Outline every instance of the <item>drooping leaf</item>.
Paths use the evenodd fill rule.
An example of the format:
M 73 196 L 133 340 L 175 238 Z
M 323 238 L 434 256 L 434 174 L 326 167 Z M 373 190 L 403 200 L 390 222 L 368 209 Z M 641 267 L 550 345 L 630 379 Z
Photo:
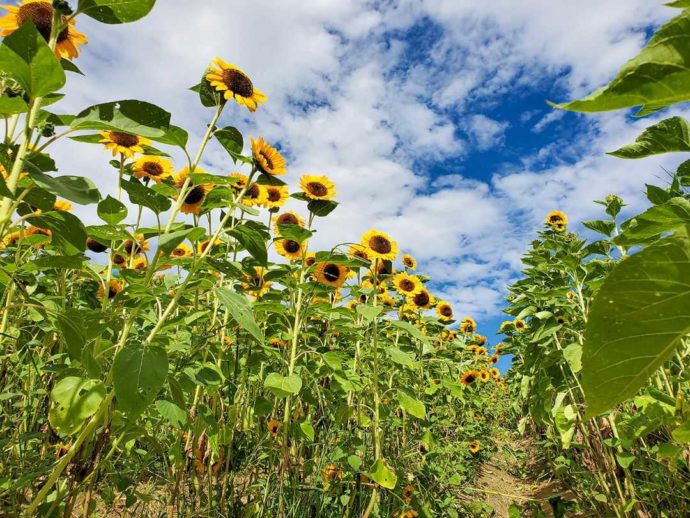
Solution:
M 380 459 L 378 459 L 370 469 L 368 475 L 371 479 L 382 487 L 388 489 L 394 489 L 397 482 L 397 474 Z
M 264 387 L 279 398 L 284 398 L 289 396 L 298 394 L 302 386 L 302 380 L 296 373 L 286 377 L 276 373 L 270 373 L 266 378 L 264 382 Z
M 665 233 L 671 232 L 690 224 L 690 201 L 680 197 L 676 197 L 663 204 L 654 206 L 626 221 L 621 226 L 621 234 L 613 240 L 617 245 L 632 245 L 644 243 Z
M 582 360 L 582 381 L 587 407 L 587 417 L 592 417 L 608 410 L 617 404 L 633 396 L 674 351 L 680 341 L 690 330 L 690 242 L 687 227 L 676 234 L 662 239 L 619 263 L 610 273 L 595 296 L 587 323 Z
M 168 364 L 168 358 L 165 350 L 157 346 L 146 346 L 139 344 L 132 344 L 126 346 L 117 353 L 114 360 L 112 369 L 113 375 L 113 384 L 118 405 L 124 412 L 133 415 L 139 415 L 149 404 L 154 401 L 167 376 Z
M 215 291 L 220 301 L 229 311 L 232 317 L 237 323 L 241 327 L 252 335 L 258 342 L 263 343 L 263 335 L 259 327 L 254 318 L 249 302 L 246 297 L 226 288 L 216 288 Z
M 35 26 L 31 21 L 26 21 L 18 29 L 4 39 L 0 48 L 0 70 L 17 81 L 26 92 L 30 98 L 42 97 L 63 87 L 66 81 L 65 72 L 44 38 L 37 30 Z
M 119 24 L 137 21 L 145 16 L 151 11 L 155 4 L 156 0 L 79 0 L 78 7 L 78 11 L 100 22 L 108 24 Z
M 619 158 L 630 159 L 636 159 L 663 153 L 674 152 L 686 152 L 690 151 L 690 124 L 683 118 L 676 116 L 664 120 L 648 128 L 636 138 L 634 142 L 608 154 Z
M 264 267 L 267 263 L 268 259 L 268 254 L 263 236 L 254 228 L 246 224 L 242 225 L 238 225 L 228 233 L 237 240 L 247 251 L 254 258 Z
M 32 180 L 38 185 L 47 191 L 57 196 L 82 205 L 97 203 L 101 197 L 100 193 L 92 180 L 84 177 L 64 175 L 65 176 L 51 176 L 41 172 L 36 167 L 27 167 L 27 171 Z
M 168 255 L 181 243 L 185 240 L 195 241 L 205 235 L 204 229 L 199 227 L 190 227 L 163 235 L 159 238 L 158 249 L 166 255 Z
M 157 213 L 166 212 L 171 206 L 171 200 L 162 195 L 134 180 L 121 181 L 122 188 L 128 193 L 130 201 L 134 204 L 138 205 L 142 205 Z
M 49 423 L 62 434 L 72 435 L 80 429 L 86 420 L 96 413 L 106 394 L 105 386 L 99 380 L 89 380 L 74 376 L 70 376 L 59 381 L 52 390 L 50 396 L 52 404 L 49 414 Z
M 9 97 L 3 94 L 0 98 L 0 117 L 6 117 L 10 115 L 24 113 L 28 111 L 28 106 L 24 99 L 20 97 Z
M 402 365 L 406 367 L 413 368 L 417 365 L 413 357 L 407 353 L 393 346 L 385 347 L 385 351 L 393 362 Z
M 70 125 L 72 129 L 97 130 L 103 131 L 110 130 L 125 132 L 144 137 L 149 137 L 155 139 L 169 137 L 170 123 L 170 113 L 150 103 L 134 100 L 123 100 L 95 105 L 85 109 L 77 115 Z
M 424 403 L 402 391 L 398 389 L 398 400 L 401 407 L 409 414 L 420 419 L 424 419 L 426 416 L 426 411 Z
M 82 223 L 77 217 L 70 213 L 65 211 L 55 211 L 28 218 L 29 223 L 37 227 L 50 230 L 52 234 L 51 241 L 52 245 L 59 247 L 66 255 L 75 255 L 85 250 L 86 246 L 86 231 Z
M 236 163 L 238 157 L 241 156 L 243 150 L 244 144 L 242 135 L 239 130 L 233 127 L 225 127 L 216 131 L 214 135 L 222 146 L 228 152 Z
M 127 207 L 123 203 L 108 195 L 105 199 L 98 204 L 97 211 L 99 217 L 104 221 L 112 225 L 116 225 L 126 218 L 128 213 Z
M 653 36 L 645 47 L 638 55 L 623 66 L 609 85 L 598 90 L 585 98 L 556 106 L 562 109 L 584 112 L 594 112 L 641 106 L 652 106 L 654 110 L 673 104 L 690 100 L 690 14 L 690 10 L 686 10 L 660 28 Z

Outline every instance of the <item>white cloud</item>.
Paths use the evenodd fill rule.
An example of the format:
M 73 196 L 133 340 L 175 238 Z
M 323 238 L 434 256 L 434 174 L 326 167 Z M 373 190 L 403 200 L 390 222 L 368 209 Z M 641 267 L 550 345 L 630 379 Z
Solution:
M 209 61 L 218 54 L 244 68 L 270 101 L 253 115 L 232 104 L 221 123 L 236 126 L 247 136 L 262 134 L 286 151 L 291 186 L 304 172 L 328 174 L 336 183 L 341 207 L 319 223 L 315 244 L 326 248 L 342 241 L 356 241 L 368 227 L 392 232 L 402 248 L 419 256 L 422 270 L 433 274 L 438 292 L 456 305 L 458 313 L 493 314 L 501 305 L 502 290 L 520 268 L 519 257 L 546 212 L 557 207 L 568 211 L 572 220 L 594 217 L 598 207 L 590 201 L 615 191 L 635 207 L 641 207 L 643 185 L 674 159 L 665 157 L 634 162 L 617 160 L 603 154 L 634 137 L 647 122 L 631 123 L 618 114 L 592 118 L 587 132 L 574 142 L 557 142 L 516 161 L 485 182 L 464 178 L 461 157 L 475 149 L 485 150 L 503 144 L 508 123 L 485 115 L 500 102 L 513 103 L 513 92 L 528 84 L 557 81 L 573 97 L 604 83 L 644 43 L 644 27 L 670 17 L 674 13 L 646 0 L 585 0 L 575 3 L 540 0 L 477 2 L 473 0 L 404 0 L 372 4 L 365 0 L 268 1 L 207 0 L 191 6 L 181 0 L 160 1 L 150 16 L 130 26 L 104 26 L 80 17 L 78 25 L 91 39 L 78 63 L 88 77 L 72 76 L 60 111 L 74 111 L 94 103 L 126 98 L 146 99 L 173 111 L 175 123 L 189 129 L 191 148 L 195 147 L 211 115 L 186 88 L 196 83 Z M 105 193 L 114 193 L 116 178 L 104 152 L 98 147 L 65 142 L 54 148 L 62 172 L 91 176 Z M 220 147 L 212 145 L 203 166 L 221 174 L 235 169 Z M 428 26 L 429 48 L 423 52 L 405 40 L 405 30 Z M 434 160 L 443 161 L 446 175 L 433 181 L 423 167 Z M 553 111 L 534 124 L 537 132 L 560 116 Z M 91 223 L 97 220 L 92 208 L 81 212 Z M 553 162 L 561 156 L 577 157 L 567 163 Z

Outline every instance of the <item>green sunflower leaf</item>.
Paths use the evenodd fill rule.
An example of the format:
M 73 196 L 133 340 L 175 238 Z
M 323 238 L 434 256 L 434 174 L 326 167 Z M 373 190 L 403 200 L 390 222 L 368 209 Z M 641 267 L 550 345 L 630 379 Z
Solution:
M 155 105 L 146 102 L 134 100 L 122 100 L 95 105 L 82 110 L 71 123 L 71 129 L 87 130 L 118 131 L 154 139 L 170 138 L 170 113 Z
M 242 153 L 244 144 L 242 135 L 238 129 L 234 127 L 226 127 L 215 131 L 214 135 L 223 148 L 228 152 L 235 163 Z
M 582 381 L 587 409 L 586 417 L 592 417 L 603 413 L 636 394 L 657 369 L 669 358 L 680 342 L 690 331 L 690 286 L 687 282 L 690 277 L 690 244 L 689 227 L 685 227 L 674 235 L 660 240 L 616 265 L 598 291 L 592 304 L 587 324 L 582 359 Z
M 276 373 L 270 373 L 266 378 L 264 382 L 264 387 L 270 391 L 274 395 L 279 398 L 284 398 L 289 396 L 298 394 L 302 387 L 302 380 L 296 373 L 286 377 Z
M 100 22 L 108 24 L 120 24 L 134 22 L 144 17 L 151 11 L 155 4 L 156 0 L 79 0 L 78 7 L 78 11 Z
M 106 394 L 105 387 L 102 382 L 95 380 L 89 380 L 74 376 L 70 376 L 59 381 L 52 390 L 50 396 L 52 404 L 49 413 L 50 424 L 61 433 L 71 435 L 77 432 L 88 418 L 96 413 Z
M 22 97 L 9 97 L 5 95 L 0 96 L 0 117 L 6 117 L 10 115 L 16 114 L 23 113 L 27 112 L 29 108 L 27 104 Z
M 215 291 L 220 301 L 229 311 L 232 317 L 237 323 L 241 327 L 248 332 L 260 343 L 264 342 L 263 334 L 255 319 L 249 302 L 246 297 L 226 288 L 216 288 Z
M 114 388 L 118 406 L 125 412 L 132 415 L 138 415 L 155 399 L 166 378 L 168 369 L 168 357 L 166 352 L 163 348 L 156 346 L 144 346 L 140 344 L 133 344 L 125 347 L 116 354 L 112 367 Z
M 405 410 L 408 414 L 423 420 L 426 416 L 426 411 L 424 403 L 402 391 L 398 390 L 397 394 L 399 403 L 401 408 Z
M 152 210 L 156 213 L 161 213 L 167 211 L 172 205 L 171 201 L 166 197 L 161 195 L 149 188 L 134 180 L 121 181 L 122 188 L 128 193 L 130 201 L 134 204 L 144 206 Z
M 62 88 L 66 81 L 65 73 L 57 58 L 35 26 L 31 21 L 27 21 L 18 29 L 4 39 L 0 48 L 0 69 L 5 74 L 18 82 L 30 98 L 43 97 Z
M 563 104 L 552 105 L 557 108 L 581 112 L 598 112 L 640 106 L 644 107 L 637 115 L 644 115 L 673 104 L 690 100 L 690 10 L 686 10 L 661 27 L 652 37 L 644 49 L 634 58 L 625 64 L 608 86 L 602 88 L 582 99 Z
M 390 468 L 379 458 L 370 469 L 368 473 L 368 476 L 382 487 L 389 489 L 394 489 L 397 483 L 397 474 Z
M 634 142 L 608 154 L 619 158 L 630 159 L 636 159 L 658 154 L 673 152 L 685 152 L 690 151 L 690 124 L 683 118 L 676 116 L 664 120 L 646 129 L 643 133 L 638 136 Z
M 92 180 L 84 177 L 66 175 L 52 176 L 45 174 L 34 167 L 27 167 L 26 170 L 33 181 L 39 186 L 51 193 L 57 196 L 82 205 L 86 205 L 96 203 L 101 199 L 101 195 Z
M 98 204 L 97 211 L 99 217 L 104 221 L 112 225 L 116 225 L 126 218 L 128 213 L 127 207 L 123 203 L 108 195 L 105 199 Z
M 37 227 L 50 230 L 52 234 L 51 244 L 60 248 L 67 255 L 75 255 L 85 250 L 87 234 L 83 224 L 78 218 L 69 212 L 61 211 L 52 211 L 41 215 L 28 218 L 29 223 Z

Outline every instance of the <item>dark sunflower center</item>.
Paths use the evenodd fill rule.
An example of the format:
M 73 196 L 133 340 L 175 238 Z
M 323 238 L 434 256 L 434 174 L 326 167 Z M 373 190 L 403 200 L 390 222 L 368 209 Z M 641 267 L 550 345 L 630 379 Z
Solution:
M 108 295 L 109 299 L 110 299 L 114 298 L 117 294 L 117 290 L 113 287 L 112 286 L 109 288 Z
M 413 264 L 411 260 L 407 258 L 406 257 L 403 261 L 406 267 L 412 267 Z
M 270 156 L 264 151 L 260 151 L 259 153 L 260 157 L 262 157 L 265 162 L 265 167 L 270 170 L 273 169 L 274 165 L 272 160 Z
M 129 240 L 124 243 L 124 247 L 123 247 L 127 253 L 131 255 L 139 253 L 141 250 L 141 245 L 130 240 Z
M 467 383 L 473 383 L 476 379 L 477 378 L 473 375 L 467 375 L 465 379 Z
M 285 240 L 283 246 L 286 251 L 291 254 L 297 253 L 300 249 L 300 244 L 297 242 L 293 240 Z
M 234 93 L 244 97 L 252 97 L 253 93 L 253 85 L 250 79 L 240 71 L 232 69 L 227 69 L 223 71 L 223 81 L 228 88 Z
M 249 198 L 254 199 L 258 198 L 260 194 L 260 189 L 256 183 L 252 183 L 250 187 L 248 188 L 246 192 L 246 196 Z
M 414 282 L 408 279 L 403 279 L 400 283 L 399 285 L 402 290 L 407 292 L 412 291 L 415 287 L 415 286 Z
M 446 305 L 442 305 L 440 309 L 441 314 L 446 317 L 451 317 L 453 313 L 451 307 Z
M 115 131 L 111 131 L 109 134 L 112 141 L 118 145 L 127 148 L 135 146 L 139 143 L 138 136 L 122 132 Z
M 51 4 L 48 2 L 37 2 L 24 5 L 20 7 L 17 16 L 21 26 L 30 19 L 33 22 L 40 34 L 41 34 L 47 42 L 50 37 L 52 26 L 53 9 Z
M 98 242 L 94 240 L 89 238 L 86 243 L 88 248 L 93 252 L 97 253 L 101 253 L 108 249 L 107 248 L 107 247 Z
M 337 281 L 340 277 L 340 270 L 338 266 L 334 264 L 328 264 L 324 269 L 324 277 L 329 281 L 333 282 Z
M 414 301 L 417 306 L 426 306 L 429 302 L 429 294 L 423 291 L 414 296 Z
M 205 195 L 204 189 L 200 186 L 196 186 L 189 192 L 185 198 L 185 203 L 193 205 L 202 201 Z
M 281 225 L 287 225 L 289 224 L 296 225 L 299 223 L 297 219 L 297 217 L 292 214 L 287 213 L 282 215 L 278 218 L 277 223 Z
M 368 258 L 365 252 L 361 250 L 356 250 L 355 252 L 354 250 L 353 256 L 363 259 L 368 259 Z
M 313 257 L 308 257 L 305 262 L 307 266 L 312 266 L 315 262 L 315 258 Z
M 126 260 L 125 257 L 120 254 L 115 254 L 113 258 L 113 263 L 117 265 L 119 265 L 124 264 Z
M 142 168 L 148 175 L 156 177 L 163 174 L 163 167 L 159 164 L 155 162 L 145 162 Z
M 562 217 L 559 215 L 552 215 L 549 219 L 550 222 L 555 224 L 557 223 L 561 223 L 562 221 Z
M 279 190 L 275 189 L 269 189 L 268 192 L 268 200 L 271 202 L 276 202 L 280 200 L 281 199 L 281 195 Z
M 185 252 L 184 250 L 180 248 L 177 248 L 173 250 L 173 255 L 176 256 L 182 256 L 186 253 Z
M 326 187 L 322 183 L 316 182 L 311 182 L 307 184 L 307 188 L 311 194 L 318 197 L 322 197 L 327 195 L 328 191 Z
M 375 235 L 370 239 L 369 244 L 370 248 L 376 252 L 383 254 L 387 254 L 391 252 L 392 248 L 391 242 L 383 236 L 379 235 Z

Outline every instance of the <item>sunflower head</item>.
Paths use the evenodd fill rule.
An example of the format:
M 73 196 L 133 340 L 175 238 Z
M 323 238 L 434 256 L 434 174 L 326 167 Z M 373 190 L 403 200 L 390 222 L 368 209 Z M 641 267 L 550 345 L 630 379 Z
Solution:
M 469 317 L 465 317 L 462 321 L 460 325 L 460 331 L 465 335 L 476 332 L 476 323 L 473 318 Z
M 473 453 L 477 453 L 481 448 L 481 446 L 480 441 L 476 440 L 472 440 L 468 445 L 468 449 Z
M 313 252 L 307 252 L 304 259 L 304 264 L 308 267 L 314 266 L 316 262 L 316 254 Z
M 272 146 L 262 138 L 256 139 L 250 138 L 252 153 L 257 166 L 259 170 L 268 175 L 282 175 L 286 174 L 286 162 L 284 158 L 276 148 Z
M 337 464 L 333 463 L 328 463 L 322 472 L 322 478 L 325 483 L 330 483 L 342 477 L 342 472 L 338 468 Z
M 236 191 L 241 191 L 247 186 L 248 182 L 248 177 L 240 172 L 231 172 L 228 176 L 236 181 L 232 185 L 231 183 L 231 188 Z
M 267 99 L 266 95 L 254 87 L 253 83 L 247 74 L 237 67 L 218 57 L 212 61 L 205 78 L 215 90 L 222 93 L 225 100 L 234 99 L 237 103 L 246 107 L 250 112 L 254 112 L 258 106 L 262 105 Z
M 131 262 L 131 269 L 138 270 L 142 270 L 146 268 L 148 264 L 148 262 L 146 258 L 147 257 L 142 255 L 134 258 Z
M 479 373 L 475 370 L 471 370 L 466 372 L 461 376 L 460 381 L 463 385 L 467 386 L 471 386 L 476 382 L 479 377 Z
M 492 365 L 496 365 L 494 364 L 498 363 L 500 357 L 498 353 L 495 353 L 489 357 L 489 363 Z
M 10 233 L 6 234 L 0 243 L 0 250 L 6 248 L 6 247 L 15 245 L 19 240 L 23 238 L 24 234 L 21 230 L 10 232 Z
M 357 258 L 368 261 L 370 260 L 365 248 L 363 246 L 354 244 L 356 245 L 351 245 L 348 249 L 348 255 Z
M 266 204 L 267 195 L 266 191 L 265 186 L 254 182 L 246 189 L 244 196 L 241 201 L 245 205 L 250 207 L 255 206 L 262 206 Z
M 350 269 L 342 265 L 328 262 L 321 262 L 316 264 L 314 272 L 314 278 L 319 282 L 323 284 L 337 288 L 340 288 L 347 279 Z
M 265 270 L 261 267 L 254 267 L 252 273 L 245 275 L 245 278 L 241 285 L 247 293 L 256 298 L 258 298 L 265 294 L 270 289 L 271 283 L 265 280 Z
M 567 227 L 568 221 L 566 214 L 561 211 L 556 210 L 548 213 L 546 220 L 546 224 L 550 227 L 555 231 L 560 233 L 565 231 Z
M 287 201 L 289 197 L 288 186 L 284 185 L 280 186 L 276 185 L 264 185 L 263 187 L 265 191 L 265 199 L 264 206 L 268 208 L 277 208 L 283 206 Z
M 526 328 L 526 324 L 524 320 L 520 319 L 516 319 L 512 322 L 515 328 L 519 333 L 525 330 Z
M 415 490 L 414 486 L 408 484 L 408 485 L 403 488 L 402 492 L 402 496 L 403 500 L 407 503 L 410 503 L 412 499 L 412 496 Z
M 424 289 L 424 285 L 418 277 L 414 275 L 410 275 L 406 272 L 400 272 L 392 277 L 392 282 L 393 286 L 397 292 L 405 296 L 412 295 L 418 293 Z
M 26 22 L 31 21 L 44 39 L 48 42 L 51 34 L 54 14 L 52 2 L 44 0 L 24 0 L 16 6 L 0 6 L 9 13 L 0 19 L 0 36 L 9 36 Z M 67 22 L 58 35 L 55 48 L 55 54 L 57 58 L 73 59 L 79 56 L 79 46 L 87 43 L 87 37 L 75 29 L 75 19 L 68 20 L 63 16 L 63 23 Z
M 187 214 L 198 214 L 202 211 L 202 207 L 207 195 L 213 187 L 206 184 L 201 185 L 192 185 L 186 192 L 180 211 Z
M 184 243 L 180 243 L 171 251 L 170 256 L 177 258 L 183 258 L 188 257 L 192 255 L 192 250 L 189 246 Z
M 483 383 L 487 382 L 491 379 L 490 374 L 487 370 L 481 370 L 479 373 L 479 378 Z
M 209 252 L 222 243 L 221 241 L 216 239 L 212 243 L 210 239 L 201 242 L 197 244 L 197 253 L 202 254 L 206 252 L 206 250 L 210 248 Z
M 297 260 L 301 259 L 304 251 L 303 244 L 293 240 L 287 239 L 281 239 L 276 242 L 276 252 L 280 255 L 290 260 Z
M 288 347 L 289 343 L 286 341 L 278 337 L 273 337 L 269 339 L 269 345 L 276 347 Z
M 366 250 L 369 256 L 373 259 L 380 259 L 393 261 L 397 257 L 398 251 L 397 243 L 387 234 L 376 230 L 370 230 L 363 235 L 361 239 L 361 244 Z
M 269 421 L 267 425 L 268 431 L 273 437 L 277 437 L 279 431 L 281 427 L 281 423 L 277 420 L 273 419 Z
M 137 159 L 132 166 L 132 170 L 135 176 L 140 179 L 147 178 L 157 183 L 159 183 L 172 175 L 174 170 L 172 162 L 164 158 L 157 156 L 144 156 Z
M 123 249 L 127 255 L 135 255 L 149 250 L 149 242 L 146 240 L 144 235 L 140 233 L 137 233 L 134 240 L 127 240 L 123 242 Z
M 500 378 L 500 372 L 498 368 L 494 367 L 490 369 L 489 368 L 489 373 L 494 380 L 499 380 Z
M 405 268 L 409 270 L 416 270 L 417 266 L 417 263 L 415 259 L 412 255 L 408 254 L 404 254 L 402 257 L 402 261 Z
M 274 232 L 279 236 L 281 235 L 279 225 L 297 225 L 304 228 L 304 222 L 302 218 L 294 212 L 290 211 L 285 211 L 277 216 L 275 219 Z
M 453 320 L 453 311 L 452 307 L 449 302 L 442 301 L 437 304 L 436 308 L 436 312 L 439 319 L 446 322 L 449 322 Z
M 434 297 L 424 287 L 421 290 L 413 294 L 408 295 L 407 299 L 409 304 L 416 308 L 416 309 L 423 310 L 429 309 L 434 303 Z
M 111 150 L 113 156 L 121 155 L 126 158 L 132 158 L 136 154 L 143 154 L 145 149 L 141 146 L 150 145 L 150 141 L 146 138 L 129 133 L 110 130 L 112 131 L 105 131 L 100 133 L 101 138 L 100 142 L 104 144 L 105 148 Z
M 53 210 L 56 211 L 71 211 L 73 210 L 73 206 L 70 202 L 63 200 L 58 200 L 54 203 Z
M 121 291 L 123 287 L 122 282 L 114 279 L 111 279 L 108 284 L 108 299 L 113 300 Z M 105 296 L 105 289 L 103 284 L 100 284 L 97 295 L 100 300 Z
M 303 191 L 306 197 L 313 200 L 329 200 L 334 198 L 336 194 L 335 184 L 325 176 L 305 175 L 300 178 L 300 187 Z

